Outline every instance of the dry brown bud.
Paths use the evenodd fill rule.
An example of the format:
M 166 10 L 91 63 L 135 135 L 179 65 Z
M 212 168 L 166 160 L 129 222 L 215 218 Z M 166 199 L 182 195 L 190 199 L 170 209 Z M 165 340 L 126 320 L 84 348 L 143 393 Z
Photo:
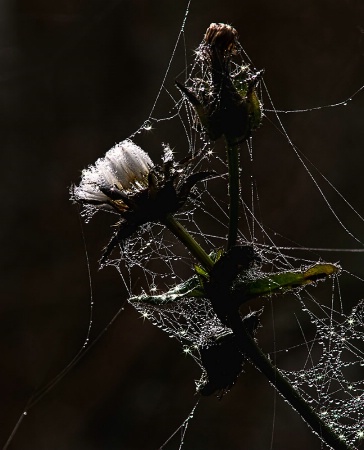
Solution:
M 223 52 L 227 51 L 233 53 L 235 49 L 236 43 L 238 39 L 238 34 L 236 29 L 229 25 L 221 23 L 211 23 L 206 32 L 204 37 L 204 41 L 213 48 L 213 46 Z

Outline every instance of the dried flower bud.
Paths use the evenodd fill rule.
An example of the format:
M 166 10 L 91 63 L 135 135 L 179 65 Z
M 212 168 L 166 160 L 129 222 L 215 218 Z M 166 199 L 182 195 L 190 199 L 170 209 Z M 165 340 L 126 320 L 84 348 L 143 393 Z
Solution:
M 205 77 L 191 78 L 189 87 L 176 81 L 177 86 L 194 108 L 200 123 L 211 140 L 216 140 L 222 136 L 224 136 L 229 145 L 236 145 L 250 137 L 253 130 L 260 126 L 262 114 L 262 106 L 257 95 L 256 88 L 262 72 L 253 71 L 245 64 L 238 66 L 232 62 L 232 58 L 239 51 L 238 32 L 232 26 L 221 23 L 212 23 L 208 28 L 202 42 L 196 51 L 198 58 L 196 68 L 201 63 L 201 73 L 208 73 Z
M 238 34 L 236 29 L 229 25 L 221 23 L 211 23 L 206 32 L 204 38 L 205 43 L 213 47 L 213 46 L 217 48 L 221 51 L 227 51 L 233 53 L 235 49 L 236 43 L 238 39 Z

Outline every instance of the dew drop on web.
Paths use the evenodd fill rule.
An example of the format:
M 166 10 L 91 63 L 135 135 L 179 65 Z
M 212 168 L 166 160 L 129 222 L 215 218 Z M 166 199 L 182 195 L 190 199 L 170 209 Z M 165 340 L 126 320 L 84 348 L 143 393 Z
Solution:
M 146 131 L 151 131 L 153 127 L 152 128 L 152 123 L 148 120 L 146 121 L 145 121 L 142 127 L 142 129 L 144 129 Z

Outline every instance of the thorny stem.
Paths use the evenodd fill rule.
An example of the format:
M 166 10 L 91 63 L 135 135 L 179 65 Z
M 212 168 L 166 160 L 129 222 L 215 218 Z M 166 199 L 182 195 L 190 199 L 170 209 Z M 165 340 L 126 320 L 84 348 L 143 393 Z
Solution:
M 231 248 L 236 244 L 238 229 L 238 221 L 239 199 L 239 159 L 238 146 L 227 143 L 227 154 L 229 177 L 229 195 L 230 199 L 229 210 L 229 226 L 227 246 L 227 251 Z
M 180 222 L 171 215 L 167 215 L 164 219 L 163 224 L 182 242 L 196 259 L 200 262 L 207 271 L 211 270 L 214 264 L 213 260 L 209 256 L 203 249 L 188 232 L 180 223 Z
M 240 349 L 258 369 L 261 373 L 265 375 L 272 384 L 277 390 L 300 415 L 318 436 L 330 447 L 335 450 L 352 450 L 352 447 L 347 444 L 337 436 L 333 430 L 326 424 L 322 420 L 292 386 L 288 380 L 278 371 L 260 349 L 252 336 L 246 330 L 238 312 L 229 315 L 229 324 L 233 331 Z

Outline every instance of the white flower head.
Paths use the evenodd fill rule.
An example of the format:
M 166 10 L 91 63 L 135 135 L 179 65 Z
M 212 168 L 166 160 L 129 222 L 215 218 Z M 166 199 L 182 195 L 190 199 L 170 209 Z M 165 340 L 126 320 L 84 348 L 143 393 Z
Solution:
M 101 209 L 118 214 L 120 218 L 116 230 L 104 251 L 101 260 L 102 265 L 114 248 L 137 231 L 141 225 L 151 222 L 163 223 L 166 216 L 175 213 L 184 205 L 188 198 L 191 190 L 197 182 L 204 180 L 215 174 L 214 172 L 193 172 L 193 159 L 192 155 L 180 162 L 175 162 L 172 151 L 168 145 L 164 145 L 163 165 L 155 166 L 149 156 L 138 146 L 130 140 L 124 140 L 108 151 L 103 158 L 98 159 L 95 164 L 82 171 L 82 177 L 79 186 L 71 186 L 71 199 L 83 206 L 83 214 L 88 219 L 97 211 Z
M 112 210 L 118 206 L 122 209 L 126 208 L 121 199 L 113 200 L 113 192 L 116 191 L 127 194 L 128 192 L 135 191 L 145 188 L 148 184 L 147 178 L 150 171 L 154 165 L 148 154 L 130 140 L 124 140 L 109 150 L 103 158 L 99 158 L 95 164 L 82 171 L 82 178 L 79 185 L 72 187 L 71 193 L 72 199 L 84 205 L 89 210 L 105 209 Z

